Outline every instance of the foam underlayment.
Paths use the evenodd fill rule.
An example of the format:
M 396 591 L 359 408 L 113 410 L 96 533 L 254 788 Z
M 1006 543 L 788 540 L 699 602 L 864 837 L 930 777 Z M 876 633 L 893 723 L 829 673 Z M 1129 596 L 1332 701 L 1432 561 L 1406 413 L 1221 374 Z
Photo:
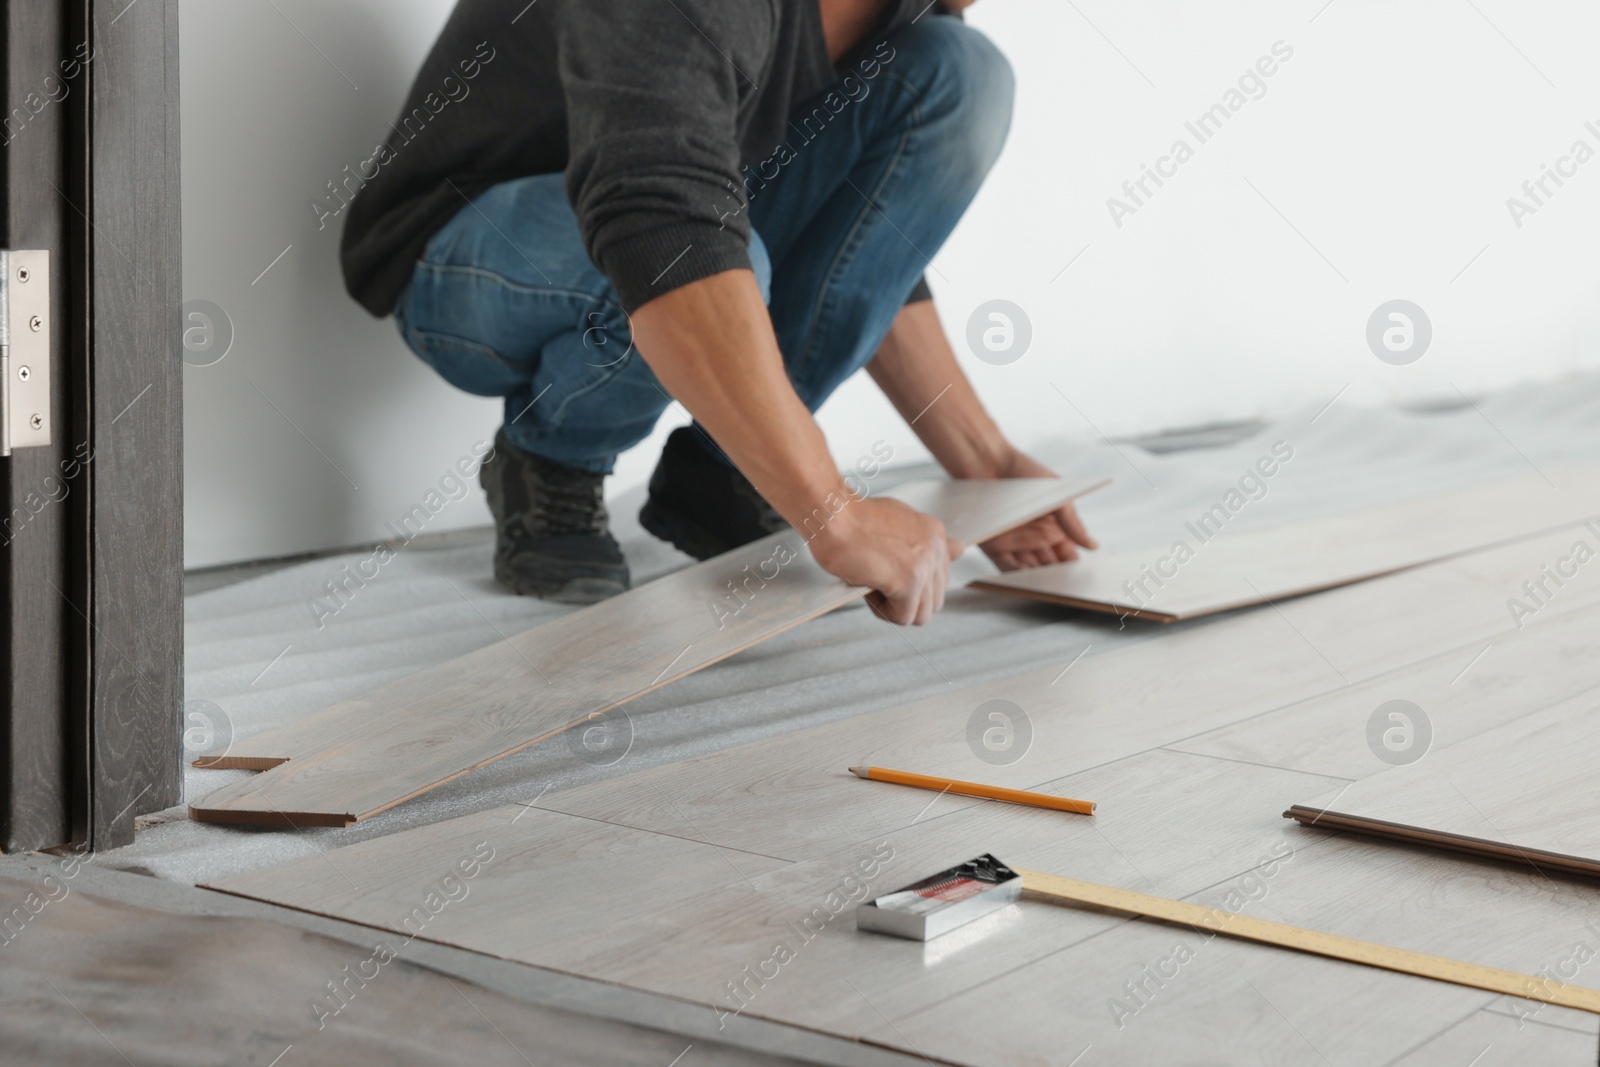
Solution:
M 925 628 L 902 630 L 879 621 L 863 604 L 837 611 L 626 705 L 634 736 L 628 754 L 612 767 L 592 767 L 556 738 L 487 767 L 354 827 L 287 832 L 191 823 L 179 807 L 147 821 L 132 845 L 105 856 L 107 865 L 140 868 L 163 878 L 194 884 L 494 806 L 852 716 L 975 682 L 1173 632 L 1174 627 L 1084 615 L 958 587 L 994 569 L 975 549 L 956 563 L 946 610 Z M 1230 447 L 1153 455 L 1135 446 L 1075 439 L 1042 443 L 1033 451 L 1066 478 L 1113 476 L 1117 483 L 1080 503 L 1080 511 L 1101 543 L 1121 548 L 1166 547 L 1182 533 L 1183 522 L 1219 501 L 1277 441 L 1294 452 L 1232 518 L 1230 527 L 1257 529 L 1528 473 L 1530 469 L 1600 458 L 1600 374 L 1558 383 L 1520 387 L 1453 410 L 1429 413 L 1357 408 L 1342 401 L 1295 411 Z M 356 567 L 371 551 L 313 561 L 188 599 L 186 609 L 187 698 L 217 705 L 242 738 L 470 651 L 573 609 L 503 594 L 490 575 L 491 540 L 484 536 L 445 548 L 404 548 L 331 616 L 325 586 Z M 633 492 L 612 501 L 614 527 L 639 583 L 686 564 L 688 559 L 642 532 L 635 517 L 641 497 Z M 190 770 L 185 771 L 185 800 L 202 796 L 245 772 Z M 921 472 L 884 472 L 879 485 Z

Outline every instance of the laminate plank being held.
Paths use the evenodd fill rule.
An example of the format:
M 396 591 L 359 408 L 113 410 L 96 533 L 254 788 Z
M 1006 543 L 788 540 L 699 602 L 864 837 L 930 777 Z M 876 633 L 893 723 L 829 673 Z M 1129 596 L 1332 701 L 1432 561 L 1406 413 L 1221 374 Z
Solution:
M 1227 530 L 1228 511 L 1220 506 L 1184 524 L 1169 548 L 1096 553 L 1076 562 L 1045 566 L 974 581 L 972 587 L 1084 609 L 1165 622 L 1194 618 L 1341 586 L 1600 517 L 1600 463 L 1550 469 L 1550 481 L 1541 476 L 1512 479 L 1341 515 L 1242 533 Z M 1600 537 L 1600 522 L 1589 536 Z
M 850 587 L 822 569 L 812 558 L 800 533 L 781 532 L 328 709 L 210 765 L 272 769 L 219 790 L 189 808 L 195 820 L 287 826 L 345 826 L 371 816 L 863 596 L 866 590 Z M 944 521 L 948 536 L 968 546 L 1016 527 L 1106 484 L 1048 479 L 920 482 L 898 487 L 889 494 Z

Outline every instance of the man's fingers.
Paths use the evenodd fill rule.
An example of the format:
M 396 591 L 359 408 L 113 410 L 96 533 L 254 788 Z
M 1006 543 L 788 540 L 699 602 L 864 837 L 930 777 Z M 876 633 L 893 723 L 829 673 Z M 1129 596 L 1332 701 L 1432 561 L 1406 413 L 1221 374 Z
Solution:
M 889 520 L 878 530 L 868 530 L 867 537 L 876 536 L 876 543 L 871 543 L 860 570 L 853 571 L 855 583 L 869 587 L 868 601 L 877 616 L 898 625 L 922 625 L 942 608 L 949 579 L 950 561 L 964 546 L 946 536 L 942 523 L 897 503 L 878 512 Z M 852 574 L 851 560 L 846 558 L 839 570 Z
M 934 553 L 932 558 L 933 570 L 931 584 L 931 606 L 930 617 L 943 609 L 950 576 L 950 564 L 965 548 L 960 542 L 944 536 L 942 548 L 937 543 L 931 547 Z
M 1077 546 L 1072 541 L 1062 541 L 1053 547 L 1053 562 L 1069 562 L 1077 560 L 1081 554 Z
M 904 625 L 914 616 L 915 603 L 908 603 L 902 596 L 890 597 L 878 591 L 873 591 L 867 595 L 868 602 L 878 616 L 891 623 Z
M 1073 505 L 1067 504 L 1054 513 L 1058 523 L 1067 536 L 1075 543 L 1091 550 L 1099 548 L 1098 542 L 1089 533 Z

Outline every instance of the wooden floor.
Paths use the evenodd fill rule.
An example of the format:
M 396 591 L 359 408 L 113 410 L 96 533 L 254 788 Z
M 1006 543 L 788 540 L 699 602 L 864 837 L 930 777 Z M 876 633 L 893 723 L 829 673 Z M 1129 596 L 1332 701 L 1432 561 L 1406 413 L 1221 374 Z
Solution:
M 51 864 L 28 881 L 0 874 L 0 898 L 26 910 L 6 928 L 0 980 L 0 1063 L 183 1067 L 222 1064 L 265 1066 L 382 1064 L 386 1067 L 525 1067 L 529 1062 L 594 1067 L 665 1067 L 681 1055 L 684 1063 L 725 1067 L 803 1067 L 820 1061 L 749 1052 L 697 1036 L 692 1042 L 669 1031 L 536 1003 L 412 962 L 415 947 L 396 937 L 352 943 L 262 918 L 179 914 L 128 903 L 86 888 L 80 870 Z
M 1173 544 L 1162 549 L 1095 553 L 1076 563 L 1026 569 L 973 582 L 978 588 L 1098 611 L 1163 621 L 1194 618 L 1329 588 L 1600 516 L 1600 464 L 1553 467 L 1547 475 L 1530 475 L 1337 516 L 1238 533 L 1225 529 L 1229 513 L 1219 505 L 1220 518 L 1200 515 L 1172 532 Z
M 1592 680 L 1591 686 L 1576 696 L 1443 749 L 1432 759 L 1396 768 L 1358 782 L 1329 798 L 1297 806 L 1296 817 L 1309 826 L 1344 828 L 1520 861 L 1542 870 L 1561 869 L 1600 878 L 1600 689 L 1600 616 L 1589 615 L 1575 619 L 1564 645 L 1570 667 L 1560 673 Z M 1523 701 L 1505 700 L 1506 712 L 1514 712 Z M 1523 679 L 1549 677 L 1529 670 Z
M 224 758 L 204 760 L 206 766 L 266 768 L 262 774 L 220 789 L 189 807 L 197 821 L 304 826 L 344 826 L 371 816 L 865 595 L 820 568 L 794 530 L 771 536 L 320 712 L 288 727 L 235 744 Z M 992 481 L 920 481 L 897 487 L 889 494 L 943 520 L 949 537 L 967 546 L 1015 527 L 1105 484 L 1042 479 Z
M 1280 813 L 1390 769 L 1367 744 L 1369 717 L 1386 700 L 1408 699 L 1426 711 L 1441 750 L 1600 688 L 1600 574 L 1573 581 L 1518 632 L 1505 602 L 1573 541 L 1568 530 L 1171 632 L 1097 656 L 1074 648 L 1024 674 L 796 734 L 545 796 L 529 782 L 529 800 L 219 881 L 214 888 L 391 930 L 428 902 L 466 857 L 487 855 L 464 897 L 431 919 L 423 936 L 489 954 L 682 998 L 724 1018 L 747 1014 L 841 1035 L 946 1063 L 1093 1067 L 1098 1064 L 1588 1064 L 1596 1061 L 1598 1020 L 1582 1013 L 1103 913 L 1023 902 L 925 946 L 854 931 L 852 903 L 987 850 L 1011 864 L 1109 883 L 1404 947 L 1600 988 L 1600 882 L 1301 827 Z M 860 762 L 1034 788 L 1099 802 L 1094 818 L 932 794 L 855 778 L 845 769 Z M 1007 766 L 983 761 L 967 740 L 972 712 L 991 700 L 1011 701 L 1032 726 L 1027 754 Z

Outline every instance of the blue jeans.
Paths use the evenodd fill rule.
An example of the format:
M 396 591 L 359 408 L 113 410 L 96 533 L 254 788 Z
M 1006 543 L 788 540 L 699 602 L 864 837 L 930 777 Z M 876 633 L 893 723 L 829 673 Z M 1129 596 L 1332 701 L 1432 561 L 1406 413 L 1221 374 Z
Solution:
M 800 128 L 792 122 L 788 159 L 763 161 L 749 180 L 750 256 L 790 379 L 802 401 L 814 412 L 842 382 L 869 362 L 929 261 L 955 227 L 998 154 L 1009 126 L 1013 87 L 1009 65 L 985 36 L 950 17 L 926 17 L 889 37 L 893 52 L 870 81 L 855 75 L 849 102 Z M 581 469 L 609 474 L 617 455 L 646 437 L 671 399 L 631 342 L 629 324 L 610 283 L 588 258 L 559 173 L 510 180 L 479 194 L 431 239 L 394 311 L 406 343 L 449 382 L 473 394 L 505 397 L 505 433 L 518 448 Z M 815 99 L 796 112 L 812 116 Z

